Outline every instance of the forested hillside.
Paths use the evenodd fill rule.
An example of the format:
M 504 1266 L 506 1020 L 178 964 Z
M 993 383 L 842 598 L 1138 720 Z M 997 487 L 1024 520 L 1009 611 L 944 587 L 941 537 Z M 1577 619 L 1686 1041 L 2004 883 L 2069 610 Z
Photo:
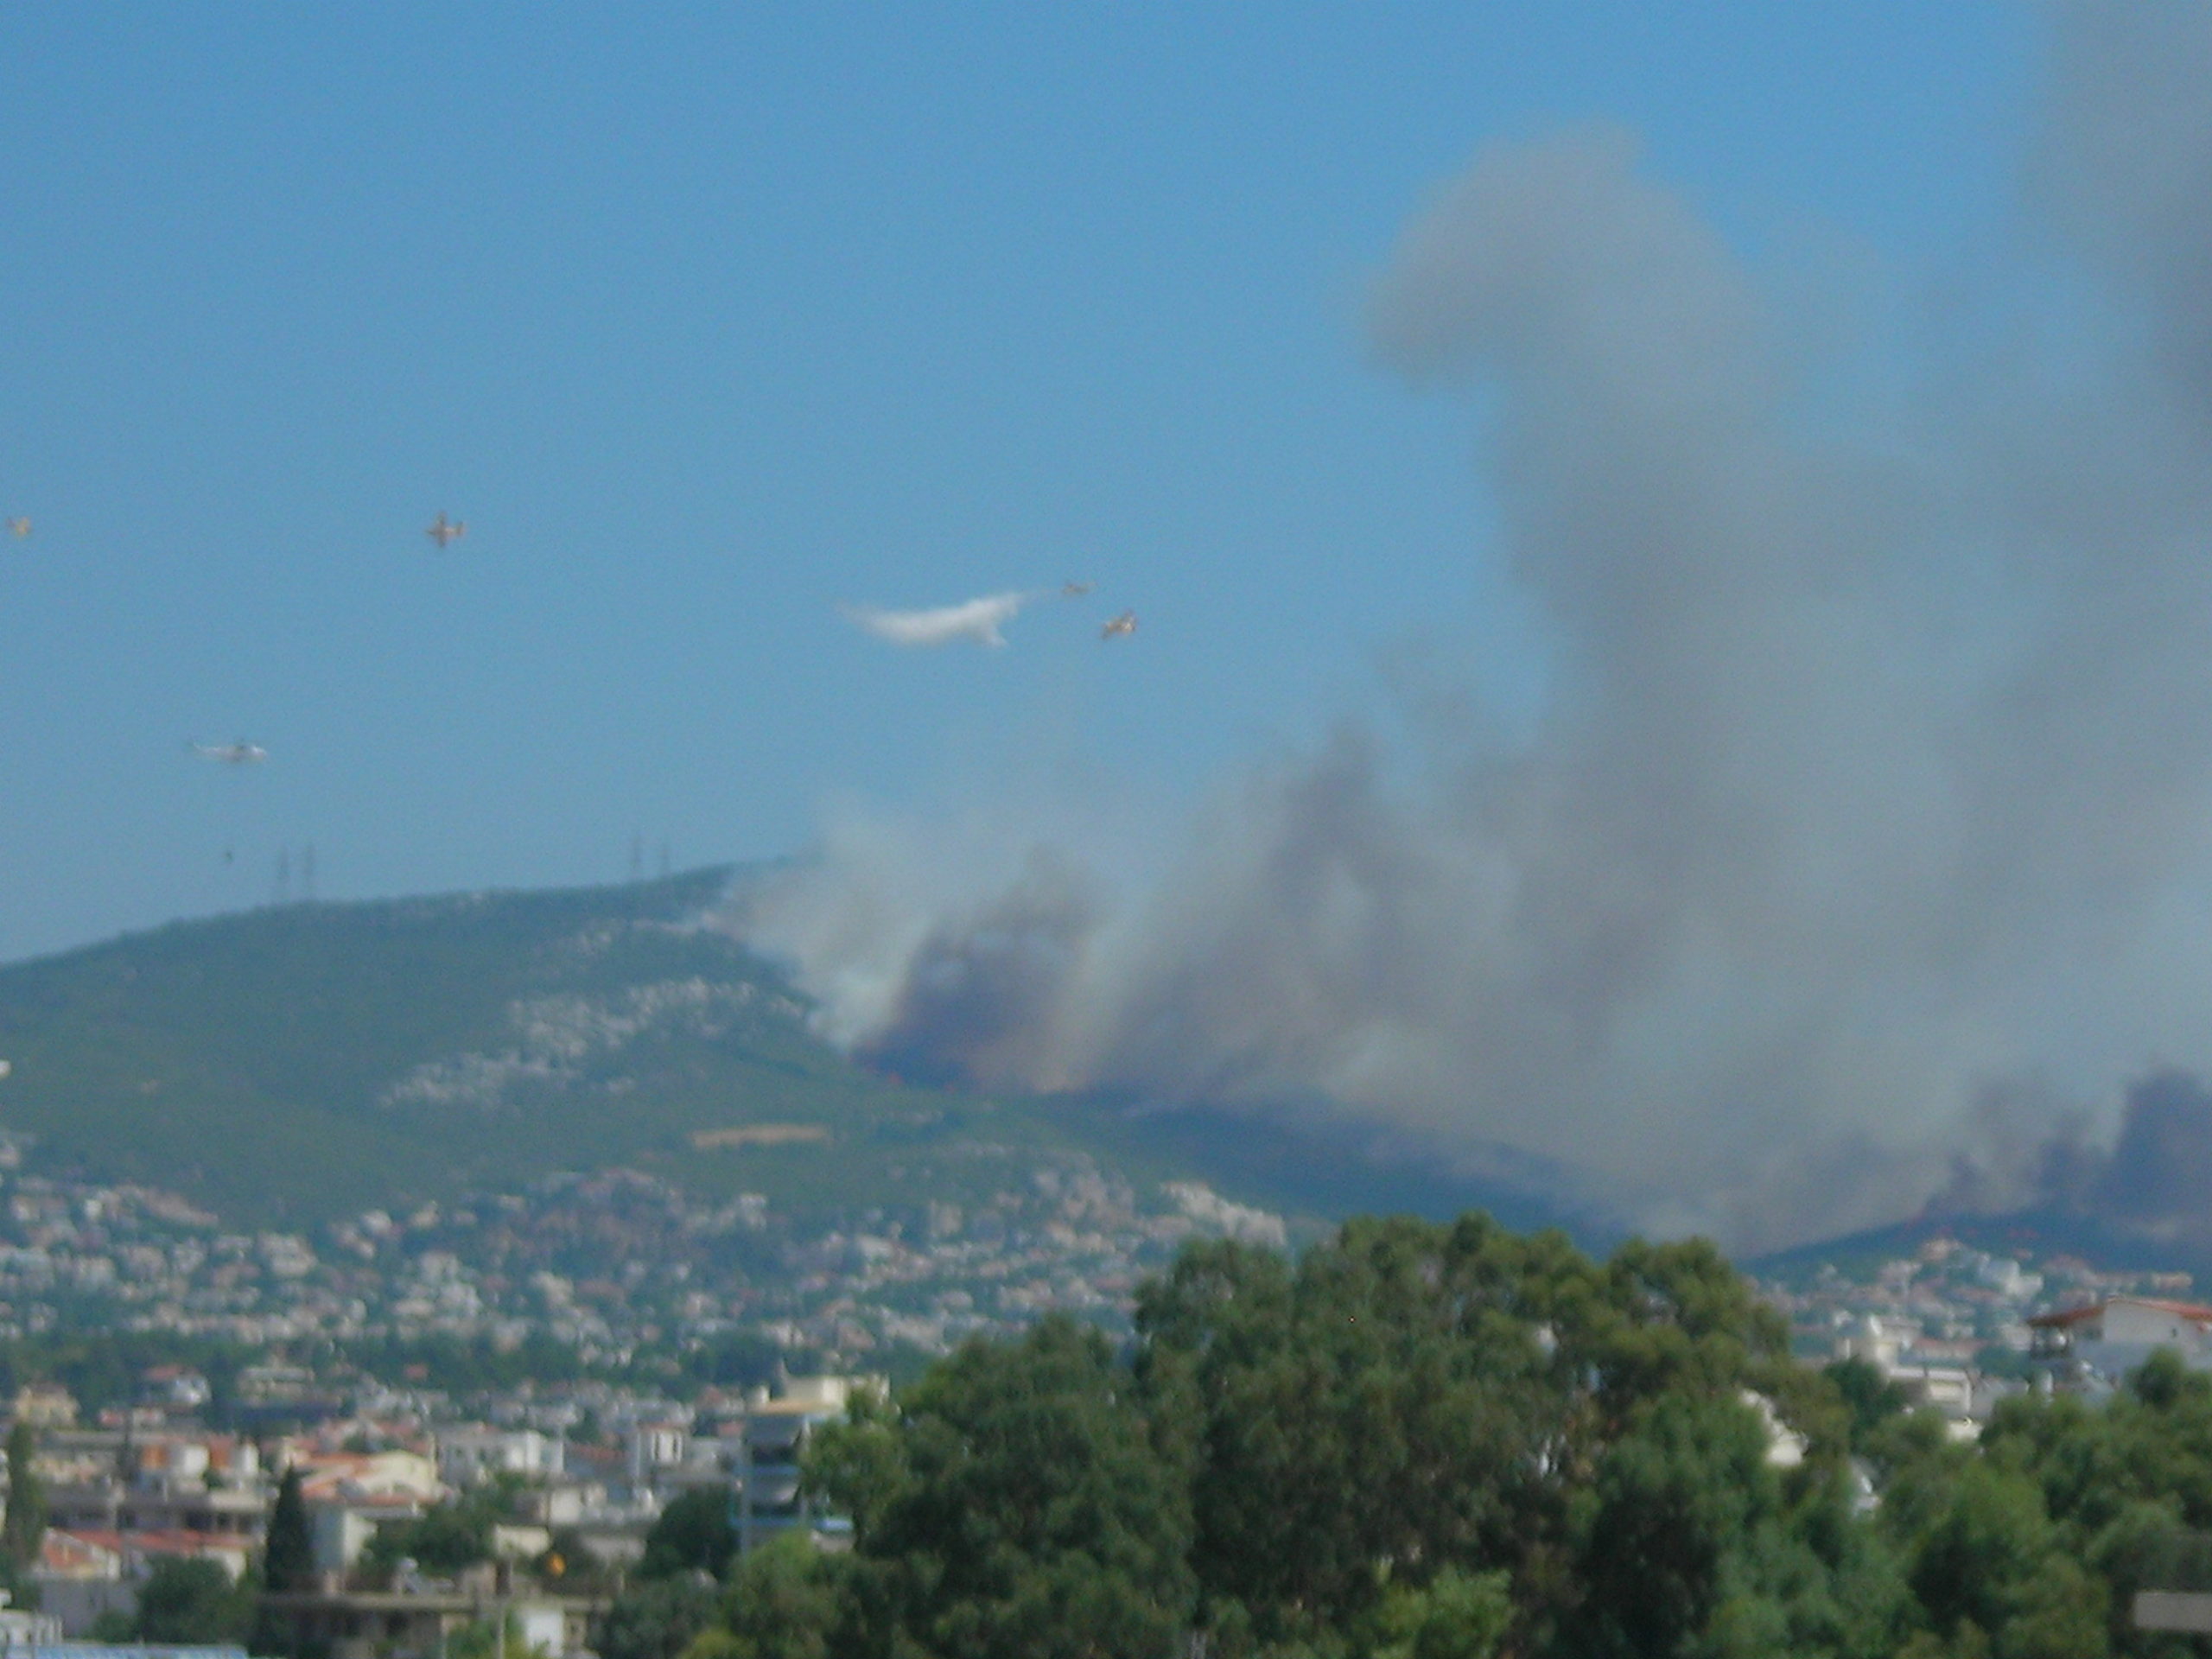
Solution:
M 1143 1185 L 1182 1174 L 1289 1213 L 1326 1217 L 1371 1206 L 1445 1213 L 1481 1201 L 1528 1219 L 1545 1213 L 1535 1201 L 1412 1166 L 1380 1166 L 1334 1143 L 1206 1109 L 1133 1116 L 1122 1103 L 915 1088 L 856 1065 L 813 1033 L 805 1003 L 779 971 L 703 918 L 733 875 L 709 869 L 651 882 L 564 892 L 473 893 L 374 903 L 289 905 L 185 924 L 0 969 L 0 1126 L 41 1172 L 174 1192 L 235 1224 L 295 1227 L 478 1191 L 508 1192 L 553 1172 L 635 1168 L 705 1196 L 759 1192 L 782 1215 L 830 1215 L 979 1201 L 1036 1168 L 1084 1159 Z

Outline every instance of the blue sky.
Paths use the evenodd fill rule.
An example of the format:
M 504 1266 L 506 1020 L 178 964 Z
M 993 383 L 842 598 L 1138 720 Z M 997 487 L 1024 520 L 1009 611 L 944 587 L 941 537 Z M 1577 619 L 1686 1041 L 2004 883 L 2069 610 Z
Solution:
M 2037 62 L 2036 15 L 2020 6 L 1707 4 L 1683 26 L 1641 4 L 1466 6 L 766 8 L 397 7 L 16 7 L 0 14 L 10 89 L 0 103 L 0 512 L 30 516 L 35 535 L 0 543 L 0 705 L 9 808 L 0 817 L 0 957 L 266 898 L 278 849 L 313 843 L 326 897 L 617 879 L 637 834 L 688 864 L 798 851 L 836 799 L 912 804 L 964 783 L 1077 767 L 1172 810 L 1243 763 L 1376 701 L 1377 652 L 1430 639 L 1509 709 L 1541 696 L 1541 639 L 1492 563 L 1471 410 L 1378 370 L 1362 341 L 1362 296 L 1406 220 L 1484 144 L 1601 117 L 1642 133 L 1649 162 L 1758 261 L 1810 240 L 1849 249 L 1876 289 L 1919 293 L 2004 229 Z M 899 652 L 842 623 L 838 601 L 918 606 L 1082 576 L 1099 584 L 1090 603 L 1025 614 L 1005 652 Z M 194 760 L 188 738 L 264 742 L 270 764 L 236 772 Z M 1096 620 L 1128 605 L 1144 619 L 1136 639 L 1101 650 Z M 419 531 L 442 509 L 472 526 L 443 556 Z

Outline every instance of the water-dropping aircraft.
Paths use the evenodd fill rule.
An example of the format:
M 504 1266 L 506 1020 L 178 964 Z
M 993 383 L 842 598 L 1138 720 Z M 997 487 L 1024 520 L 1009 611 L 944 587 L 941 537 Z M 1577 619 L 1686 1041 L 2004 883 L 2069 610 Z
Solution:
M 465 521 L 451 520 L 444 512 L 441 511 L 433 523 L 423 532 L 442 550 L 448 548 L 452 543 L 464 537 L 467 529 Z
M 269 753 L 264 747 L 241 739 L 232 743 L 212 745 L 192 742 L 189 747 L 200 757 L 232 766 L 265 762 Z
M 1039 595 L 1033 593 L 1008 592 L 976 598 L 957 604 L 918 610 L 892 611 L 869 607 L 842 607 L 842 613 L 855 625 L 891 643 L 908 646 L 935 647 L 963 641 L 994 649 L 1006 646 L 1001 627 Z
M 1133 635 L 1137 626 L 1137 617 L 1134 610 L 1125 610 L 1102 625 L 1100 636 L 1102 642 L 1118 637 Z

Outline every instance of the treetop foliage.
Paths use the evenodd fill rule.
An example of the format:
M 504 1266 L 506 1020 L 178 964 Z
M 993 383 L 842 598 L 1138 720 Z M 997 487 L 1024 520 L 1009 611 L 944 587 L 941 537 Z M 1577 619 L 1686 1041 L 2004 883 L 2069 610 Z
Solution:
M 1297 1259 L 1232 1243 L 1195 1243 L 1141 1294 L 1135 1339 L 1118 1351 L 1095 1330 L 1053 1318 L 1014 1340 L 969 1344 L 890 1402 L 865 1401 L 814 1444 L 806 1475 L 817 1499 L 853 1518 L 851 1553 L 822 1555 L 794 1536 L 737 1562 L 688 1659 L 2098 1659 L 2190 1653 L 2186 1639 L 2133 1630 L 2129 1610 L 2139 1588 L 2212 1588 L 2212 1380 L 2160 1355 L 2108 1406 L 2031 1394 L 2005 1403 L 1977 1442 L 1964 1443 L 1861 1365 L 1814 1371 L 1790 1364 L 1780 1322 L 1709 1245 L 1631 1243 L 1599 1262 L 1556 1234 L 1517 1236 L 1478 1214 L 1442 1227 L 1402 1218 L 1356 1221 Z M 1770 1419 L 1802 1438 L 1778 1456 Z

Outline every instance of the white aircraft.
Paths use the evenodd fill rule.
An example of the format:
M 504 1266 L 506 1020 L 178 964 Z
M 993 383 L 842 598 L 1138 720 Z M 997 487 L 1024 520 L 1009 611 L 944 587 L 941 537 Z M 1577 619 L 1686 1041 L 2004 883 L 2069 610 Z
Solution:
M 1133 635 L 1137 626 L 1137 617 L 1134 610 L 1125 610 L 1102 625 L 1100 638 L 1103 643 L 1116 637 Z
M 442 510 L 434 523 L 423 531 L 442 550 L 448 548 L 453 542 L 461 538 L 467 533 L 466 522 L 450 519 Z
M 191 742 L 190 748 L 203 758 L 235 766 L 265 762 L 269 753 L 264 747 L 241 740 L 229 744 L 210 745 Z
M 32 532 L 32 522 L 28 517 L 16 516 L 6 518 L 6 527 L 12 536 L 18 538 L 27 537 Z
M 933 647 L 965 640 L 987 647 L 1001 648 L 1007 643 L 1000 629 L 1037 595 L 1029 593 L 1010 592 L 974 599 L 955 605 L 912 611 L 891 611 L 863 607 L 842 607 L 846 618 L 878 637 L 901 645 Z

